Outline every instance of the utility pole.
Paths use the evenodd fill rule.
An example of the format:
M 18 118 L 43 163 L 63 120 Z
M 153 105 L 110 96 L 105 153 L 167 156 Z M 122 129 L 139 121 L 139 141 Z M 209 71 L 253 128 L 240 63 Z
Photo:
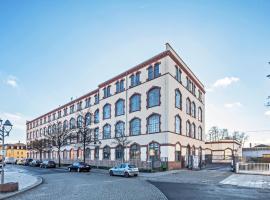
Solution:
M 267 99 L 266 107 L 270 107 L 270 96 L 268 96 Z M 270 75 L 269 73 L 266 77 L 270 79 Z M 267 63 L 270 65 L 270 62 Z

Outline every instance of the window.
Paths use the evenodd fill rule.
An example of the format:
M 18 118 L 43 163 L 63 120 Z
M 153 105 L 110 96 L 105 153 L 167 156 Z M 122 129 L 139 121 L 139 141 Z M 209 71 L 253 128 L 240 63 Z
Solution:
M 62 110 L 58 111 L 58 119 L 61 118 L 61 111 Z M 41 120 L 41 122 L 42 122 L 42 121 Z
M 151 161 L 152 160 L 159 160 L 160 149 L 160 145 L 158 143 L 154 142 L 153 142 L 149 144 L 149 151 L 148 155 Z
M 99 148 L 100 147 L 96 146 L 94 152 L 94 157 L 95 159 L 99 159 Z
M 53 120 L 57 119 L 56 118 L 56 113 L 53 113 Z M 36 122 L 36 126 L 38 126 L 38 122 Z
M 99 128 L 95 128 L 94 131 L 94 139 L 96 142 L 99 138 Z
M 90 107 L 91 103 L 91 98 L 89 97 L 90 98 L 86 98 L 85 101 L 85 108 L 86 108 Z
M 125 115 L 124 114 L 124 100 L 123 99 L 119 99 L 116 103 L 115 106 L 115 116 Z
M 202 129 L 200 125 L 198 128 L 198 138 L 196 139 L 202 140 Z
M 182 96 L 181 92 L 177 89 L 176 91 L 175 89 L 175 107 L 181 109 L 182 109 Z
M 130 83 L 131 87 L 132 87 L 136 86 L 140 84 L 140 72 L 138 72 L 134 75 L 133 73 L 130 77 Z
M 189 98 L 187 98 L 186 101 L 186 113 L 190 115 L 191 113 L 191 103 Z
M 159 106 L 160 104 L 160 89 L 159 87 L 155 87 L 151 89 L 147 92 L 147 106 L 148 108 L 156 106 Z
M 71 106 L 70 107 L 70 114 L 74 113 L 74 105 L 73 105 Z
M 147 132 L 150 133 L 155 133 L 160 132 L 160 115 L 156 114 L 152 114 L 152 115 L 148 117 L 147 122 Z
M 63 129 L 65 132 L 68 128 L 68 121 L 66 119 L 63 124 Z
M 77 118 L 77 126 L 78 128 L 82 128 L 83 124 L 83 118 L 80 114 Z
M 110 147 L 109 146 L 105 146 L 103 149 L 103 159 L 110 159 Z
M 191 130 L 191 136 L 192 138 L 196 138 L 196 127 L 194 123 L 192 123 Z
M 103 119 L 109 119 L 111 116 L 111 105 L 109 104 L 105 104 L 103 108 Z
M 119 137 L 123 136 L 125 131 L 125 126 L 124 128 L 125 124 L 125 123 L 121 121 L 120 121 L 116 123 L 115 128 L 115 137 Z
M 130 99 L 130 112 L 132 112 L 139 111 L 141 108 L 141 104 L 140 106 L 141 102 L 141 95 L 139 94 L 135 94 L 131 96 Z
M 99 109 L 97 109 L 94 113 L 94 121 L 95 125 L 97 123 L 99 123 Z
M 90 126 L 91 124 L 91 115 L 88 111 L 88 113 L 86 113 L 85 118 L 85 126 Z
M 98 104 L 99 102 L 99 94 L 97 94 L 93 97 L 95 98 L 95 102 L 93 103 Z
M 181 134 L 182 124 L 181 119 L 179 115 L 175 116 L 175 131 L 177 134 Z
M 67 108 L 64 108 L 64 115 L 65 117 L 68 113 Z
M 189 121 L 187 121 L 186 124 L 186 136 L 189 136 L 190 138 L 191 134 L 191 129 L 190 131 L 191 127 L 189 126 L 191 126 Z
M 115 157 L 117 160 L 122 159 L 123 159 L 124 155 L 124 148 L 120 145 L 118 145 L 115 150 Z
M 202 93 L 199 89 L 198 93 L 198 97 L 199 101 L 203 102 L 202 101 Z
M 178 82 L 181 82 L 181 75 L 182 73 L 179 67 L 177 66 L 175 66 L 176 72 L 176 77 L 175 77 Z
M 156 78 L 160 75 L 159 68 L 160 63 L 156 63 L 154 66 L 154 78 Z
M 135 118 L 131 120 L 130 123 L 130 135 L 137 135 L 141 134 L 141 120 L 139 118 Z
M 104 95 L 103 99 L 104 98 L 111 96 L 111 94 L 110 90 L 111 86 L 106 86 L 108 87 L 103 88 Z
M 70 121 L 70 129 L 75 129 L 76 127 L 76 120 L 73 118 L 71 118 Z
M 111 126 L 108 124 L 107 124 L 103 126 L 103 139 L 107 139 L 111 138 Z
M 149 66 L 148 69 L 148 80 L 150 80 L 154 79 L 153 67 L 151 66 Z
M 82 102 L 78 102 L 77 105 L 77 111 L 80 111 L 82 108 Z
M 86 148 L 85 157 L 89 159 L 91 154 L 91 152 L 90 148 Z
M 135 75 L 132 74 L 130 77 L 130 83 L 131 87 L 134 87 L 135 85 Z
M 198 120 L 202 122 L 202 110 L 200 106 L 198 109 Z
M 124 86 L 124 80 L 121 80 L 120 83 L 120 92 L 124 91 L 125 87 Z
M 191 113 L 192 117 L 196 118 L 196 106 L 194 102 L 192 102 L 191 107 Z
M 130 159 L 133 159 L 140 160 L 140 146 L 138 144 L 134 144 L 130 146 Z

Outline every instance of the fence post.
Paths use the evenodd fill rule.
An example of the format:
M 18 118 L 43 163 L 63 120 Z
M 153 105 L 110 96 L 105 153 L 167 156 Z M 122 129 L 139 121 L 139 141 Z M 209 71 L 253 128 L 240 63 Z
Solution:
M 235 168 L 237 174 L 238 172 L 239 174 L 239 162 L 237 162 L 236 165 L 236 170 Z

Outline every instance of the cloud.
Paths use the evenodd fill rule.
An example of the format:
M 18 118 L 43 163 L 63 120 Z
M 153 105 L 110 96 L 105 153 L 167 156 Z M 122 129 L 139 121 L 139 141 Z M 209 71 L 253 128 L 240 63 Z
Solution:
M 14 88 L 18 87 L 17 78 L 15 76 L 9 75 L 11 76 L 8 76 L 7 80 L 5 82 L 6 84 Z
M 22 131 L 25 131 L 26 127 L 26 118 L 27 120 L 26 116 L 23 115 L 19 113 L 14 113 L 0 112 L 0 116 L 1 116 L 0 118 L 4 121 L 8 119 L 12 124 L 14 129 Z
M 269 110 L 264 113 L 266 116 L 270 116 L 270 110 Z
M 229 108 L 240 107 L 244 106 L 239 102 L 233 102 L 235 103 L 230 103 L 224 104 L 224 107 Z
M 216 80 L 215 83 L 208 88 L 207 87 L 206 91 L 210 92 L 214 91 L 215 88 L 225 88 L 234 83 L 238 82 L 240 79 L 237 77 L 224 77 L 224 78 Z

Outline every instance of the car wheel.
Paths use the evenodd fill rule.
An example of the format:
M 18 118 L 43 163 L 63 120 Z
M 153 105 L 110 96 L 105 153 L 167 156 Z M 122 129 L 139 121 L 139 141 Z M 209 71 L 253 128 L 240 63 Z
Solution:
M 135 177 L 139 176 L 137 175 L 139 174 L 134 174 Z
M 71 172 L 71 168 L 68 168 L 69 172 Z
M 111 169 L 109 173 L 110 176 L 114 176 L 113 171 Z
M 77 172 L 81 172 L 80 167 L 79 169 L 78 167 Z
M 128 172 L 125 172 L 124 175 L 124 177 L 128 178 L 129 176 Z

